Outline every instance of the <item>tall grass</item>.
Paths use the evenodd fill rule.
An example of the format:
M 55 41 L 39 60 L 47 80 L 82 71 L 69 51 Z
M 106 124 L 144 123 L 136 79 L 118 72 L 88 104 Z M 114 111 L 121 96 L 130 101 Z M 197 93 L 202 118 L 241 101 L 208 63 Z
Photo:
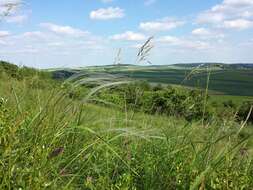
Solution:
M 45 87 L 31 85 L 29 80 L 18 81 L 14 79 L 6 77 L 1 78 L 0 89 L 0 189 L 249 189 L 253 187 L 252 136 L 252 130 L 231 121 L 226 124 L 214 121 L 210 126 L 203 128 L 201 122 L 187 122 L 183 119 L 156 115 L 151 116 L 143 113 L 135 113 L 130 110 L 123 111 L 115 109 L 105 108 L 89 104 L 91 97 L 100 90 L 115 85 L 120 85 L 127 80 L 119 81 L 117 77 L 112 81 L 103 76 L 86 79 L 81 74 L 70 79 L 74 87 L 89 82 L 93 84 L 99 82 L 98 86 L 85 95 L 83 100 L 71 99 L 65 88 L 65 84 L 52 85 L 52 81 L 45 81 Z

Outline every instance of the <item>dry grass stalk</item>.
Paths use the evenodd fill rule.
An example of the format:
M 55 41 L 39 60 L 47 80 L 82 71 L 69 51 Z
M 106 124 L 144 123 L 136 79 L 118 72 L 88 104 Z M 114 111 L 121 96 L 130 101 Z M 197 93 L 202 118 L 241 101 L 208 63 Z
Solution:
M 148 60 L 149 54 L 150 56 L 150 52 L 154 47 L 154 46 L 152 42 L 154 38 L 155 37 L 149 37 L 147 41 L 142 45 L 138 52 L 137 56 L 136 63 L 146 62 L 150 64 L 153 64 Z

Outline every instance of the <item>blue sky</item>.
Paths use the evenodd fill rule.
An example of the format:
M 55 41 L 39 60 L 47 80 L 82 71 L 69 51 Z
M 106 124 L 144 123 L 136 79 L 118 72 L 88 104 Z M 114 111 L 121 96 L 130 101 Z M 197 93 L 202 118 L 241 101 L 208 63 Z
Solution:
M 244 62 L 253 62 L 253 56 L 251 52 L 253 48 L 253 0 L 137 0 L 45 0 L 41 1 L 35 0 L 0 0 L 0 59 L 10 61 L 20 65 L 25 65 L 39 68 L 64 67 L 81 67 L 89 65 L 97 65 L 112 64 L 119 48 L 122 48 L 122 62 L 128 64 L 134 63 L 135 57 L 139 47 L 143 44 L 148 37 L 154 36 L 154 47 L 149 58 L 153 64 L 169 64 L 187 62 L 225 62 L 229 63 Z

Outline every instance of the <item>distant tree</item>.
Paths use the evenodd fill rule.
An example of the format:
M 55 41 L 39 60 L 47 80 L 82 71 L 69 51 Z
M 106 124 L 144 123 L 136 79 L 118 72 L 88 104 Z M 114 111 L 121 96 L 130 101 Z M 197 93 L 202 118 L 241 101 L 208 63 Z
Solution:
M 4 61 L 0 61 L 0 71 L 6 73 L 7 75 L 12 77 L 13 78 L 19 78 L 19 73 L 18 69 L 19 70 L 18 66 L 15 65 Z
M 153 87 L 153 91 L 158 91 L 163 90 L 163 88 L 162 84 L 157 84 L 157 85 Z

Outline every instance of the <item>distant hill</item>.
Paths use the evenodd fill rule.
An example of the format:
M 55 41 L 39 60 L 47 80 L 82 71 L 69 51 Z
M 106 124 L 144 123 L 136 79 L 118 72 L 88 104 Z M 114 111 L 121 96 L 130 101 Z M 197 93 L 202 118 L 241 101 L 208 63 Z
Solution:
M 219 67 L 225 69 L 253 69 L 253 63 L 237 63 L 233 64 L 221 63 L 177 63 L 179 64 L 174 64 L 174 66 L 189 68 L 199 67 L 202 66 L 200 67 L 214 66 Z
M 71 69 L 67 68 L 45 70 L 44 74 L 47 73 L 55 79 L 65 80 L 74 74 L 81 72 L 84 72 L 88 74 L 107 74 L 118 75 L 133 78 L 139 80 L 144 80 L 156 84 L 158 83 L 166 85 L 182 85 L 190 87 L 206 88 L 207 73 L 205 69 L 208 65 L 216 68 L 211 71 L 209 89 L 220 94 L 247 96 L 253 96 L 253 64 L 238 63 L 238 64 L 209 63 L 208 63 L 190 63 L 186 64 L 162 65 L 129 65 L 131 64 L 123 65 L 92 66 L 88 67 Z M 15 65 L 2 61 L 0 64 L 0 75 L 2 70 L 3 71 L 16 78 L 24 76 L 32 75 L 32 73 L 37 73 L 33 69 L 25 68 L 20 68 Z M 188 76 L 192 71 L 192 69 L 197 67 L 201 68 L 189 77 Z
M 211 74 L 210 79 L 209 89 L 213 91 L 217 92 L 217 94 L 236 95 L 243 96 L 253 96 L 253 64 L 234 64 L 212 63 L 190 63 L 188 64 L 160 65 L 112 65 L 100 66 L 86 67 L 79 70 L 79 71 L 88 73 L 92 74 L 93 73 L 107 73 L 115 75 L 121 75 L 127 77 L 133 78 L 139 80 L 143 80 L 156 84 L 158 83 L 166 85 L 182 85 L 190 87 L 196 87 L 205 89 L 206 87 L 207 72 L 204 68 L 209 66 L 214 67 Z M 68 77 L 72 74 L 70 69 L 67 73 L 65 70 L 59 70 L 54 74 L 55 78 L 63 79 Z M 196 73 L 194 73 L 192 77 L 187 77 L 189 73 L 191 73 L 192 69 L 198 67 L 201 69 Z M 73 69 L 72 71 L 79 72 Z

